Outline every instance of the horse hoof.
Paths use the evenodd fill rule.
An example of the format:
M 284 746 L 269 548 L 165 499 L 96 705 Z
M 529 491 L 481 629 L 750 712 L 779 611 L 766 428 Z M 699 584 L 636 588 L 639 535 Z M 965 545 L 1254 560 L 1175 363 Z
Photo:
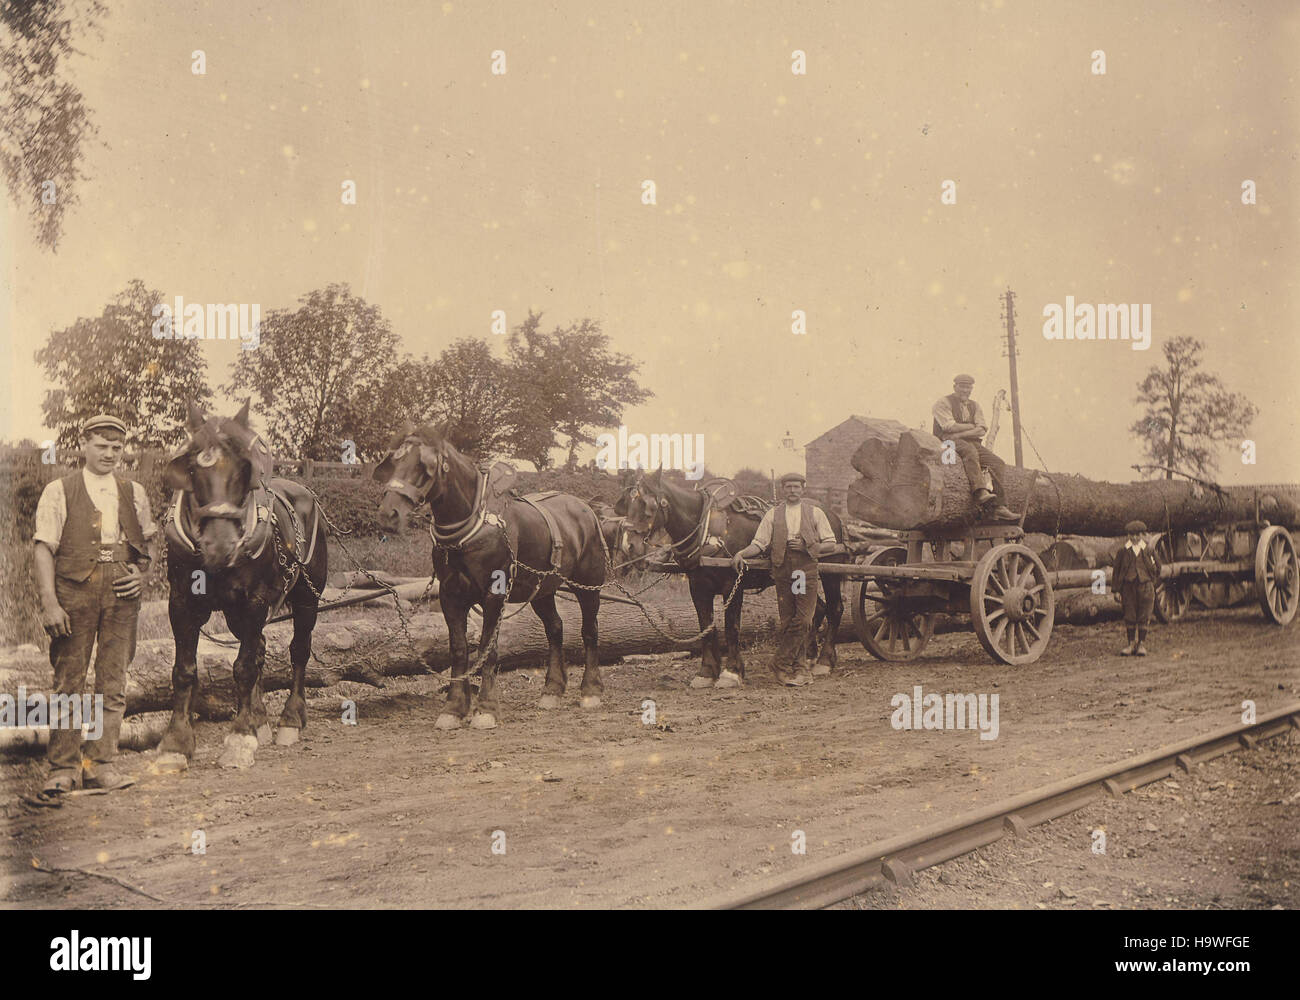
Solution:
M 690 688 L 697 689 L 711 688 L 715 686 L 715 680 L 711 677 L 697 675 L 693 677 L 690 683 Z
M 443 712 L 437 719 L 435 725 L 435 729 L 446 730 L 458 729 L 462 722 L 461 718 L 453 714 Z
M 271 742 L 272 738 L 272 729 L 268 722 L 259 725 L 256 731 L 256 738 L 259 746 L 265 745 Z
M 826 676 L 832 673 L 830 664 L 818 663 L 812 667 L 811 672 L 812 676 Z
M 559 697 L 555 695 L 547 694 L 541 697 L 538 703 L 539 708 L 545 710 L 551 710 L 559 707 L 560 701 Z
M 257 736 L 245 734 L 229 734 L 225 740 L 225 749 L 217 761 L 222 768 L 247 768 L 253 765 L 258 744 Z
M 165 752 L 158 755 L 151 769 L 156 774 L 170 774 L 183 772 L 188 769 L 189 761 L 184 754 L 176 752 Z
M 274 741 L 277 746 L 290 746 L 294 744 L 298 741 L 301 730 L 297 727 L 280 726 L 276 731 Z
M 491 712 L 475 712 L 470 722 L 470 727 L 474 729 L 491 729 L 496 728 L 497 724 L 496 718 Z
M 743 682 L 739 674 L 727 670 L 722 670 L 714 685 L 715 688 L 737 688 L 742 686 Z
M 584 709 L 593 709 L 598 708 L 602 705 L 601 696 L 590 695 L 588 696 L 582 696 L 580 700 L 580 706 Z

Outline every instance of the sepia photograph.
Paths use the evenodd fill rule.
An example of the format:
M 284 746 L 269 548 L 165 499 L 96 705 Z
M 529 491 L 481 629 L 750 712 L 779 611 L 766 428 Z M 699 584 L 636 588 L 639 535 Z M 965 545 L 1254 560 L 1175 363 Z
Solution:
M 870 933 L 895 934 L 919 910 L 959 928 L 1020 913 L 1094 929 L 1095 974 L 1245 976 L 1281 959 L 1243 929 L 1300 906 L 1300 338 L 1300 120 L 1296 110 L 1300 4 L 1137 0 L 559 0 L 1 0 L 0 154 L 5 192 L 0 319 L 0 909 L 138 918 L 124 938 L 64 919 L 33 940 L 33 969 L 161 980 L 168 910 L 223 911 L 221 934 L 253 926 L 252 911 L 827 909 L 873 913 Z

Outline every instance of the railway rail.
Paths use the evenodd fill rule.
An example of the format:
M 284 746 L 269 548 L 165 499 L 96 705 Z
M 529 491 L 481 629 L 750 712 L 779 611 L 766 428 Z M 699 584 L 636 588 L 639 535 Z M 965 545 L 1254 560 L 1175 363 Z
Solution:
M 911 884 L 912 873 L 950 860 L 1009 836 L 1024 837 L 1032 827 L 1066 815 L 1107 794 L 1115 797 L 1238 749 L 1253 749 L 1259 742 L 1300 728 L 1300 702 L 1269 713 L 1252 724 L 1241 724 L 1175 744 L 1018 795 L 971 814 L 912 833 L 884 840 L 758 887 L 709 898 L 694 908 L 715 909 L 808 909 L 825 907 L 890 882 L 905 887 Z

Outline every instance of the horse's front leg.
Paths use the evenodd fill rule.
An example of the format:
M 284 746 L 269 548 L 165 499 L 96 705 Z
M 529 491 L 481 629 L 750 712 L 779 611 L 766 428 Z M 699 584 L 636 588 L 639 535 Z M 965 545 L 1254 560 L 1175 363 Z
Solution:
M 581 688 L 581 707 L 585 709 L 600 707 L 603 693 L 603 680 L 600 673 L 598 646 L 598 614 L 601 596 L 599 591 L 576 590 L 575 593 L 582 612 L 582 635 L 585 659 L 584 673 Z
M 292 672 L 290 693 L 281 714 L 275 734 L 275 744 L 281 746 L 288 746 L 297 742 L 301 731 L 306 725 L 305 680 L 307 666 L 311 653 L 311 640 L 318 613 L 317 600 L 301 579 L 293 592 L 293 637 L 289 647 Z
M 563 625 L 555 603 L 555 595 L 551 593 L 534 599 L 530 605 L 542 621 L 548 642 L 547 671 L 542 694 L 537 706 L 545 711 L 558 707 L 567 686 L 567 672 L 563 650 Z
M 161 770 L 185 770 L 192 759 L 195 749 L 195 739 L 192 723 L 194 697 L 198 689 L 197 646 L 200 630 L 210 617 L 212 609 L 202 600 L 194 600 L 174 582 L 168 608 L 175 646 L 175 656 L 172 674 L 173 698 L 172 714 L 167 728 L 158 746 L 157 764 Z
M 496 727 L 499 713 L 499 703 L 496 690 L 496 671 L 497 657 L 496 653 L 497 627 L 504 609 L 505 596 L 492 596 L 484 598 L 482 633 L 480 638 L 478 658 L 482 662 L 480 687 L 477 707 L 470 722 L 471 728 L 480 729 L 491 729 Z
M 235 695 L 235 715 L 225 742 L 225 749 L 217 762 L 223 767 L 247 768 L 253 764 L 258 743 L 269 741 L 271 734 L 260 687 L 260 675 L 265 656 L 265 641 L 262 633 L 267 615 L 267 605 L 259 601 L 238 610 L 226 609 L 226 619 L 232 631 L 241 642 L 232 670 Z
M 738 687 L 743 684 L 744 672 L 744 663 L 740 651 L 740 627 L 743 599 L 743 590 L 738 590 L 731 604 L 726 607 L 724 615 L 724 625 L 727 653 L 727 666 L 721 671 L 715 686 L 719 688 Z
M 721 669 L 721 661 L 716 630 L 711 630 L 702 636 L 701 663 L 697 674 L 691 681 L 691 688 L 710 688 L 714 686 Z M 713 607 L 715 592 L 706 573 L 698 570 L 688 575 L 690 592 L 697 614 L 700 630 L 708 629 L 713 623 Z
M 469 686 L 466 676 L 469 664 L 468 653 L 467 625 L 470 602 L 464 595 L 452 592 L 452 587 L 445 587 L 440 595 L 440 601 L 449 633 L 449 643 L 452 667 L 446 703 L 435 724 L 438 729 L 458 729 L 470 709 Z
M 843 607 L 841 580 L 837 577 L 822 578 L 821 582 L 825 603 L 825 616 L 827 623 L 827 631 L 812 671 L 813 676 L 828 675 L 838 663 L 837 654 L 837 634 L 842 619 Z M 816 629 L 814 628 L 810 641 L 816 643 Z

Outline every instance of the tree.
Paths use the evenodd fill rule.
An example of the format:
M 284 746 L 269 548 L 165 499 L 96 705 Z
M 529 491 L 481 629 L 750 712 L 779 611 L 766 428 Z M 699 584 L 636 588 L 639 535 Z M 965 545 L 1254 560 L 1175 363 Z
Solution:
M 511 399 L 509 443 L 514 454 L 532 462 L 539 470 L 550 466 L 550 449 L 557 446 L 556 432 L 566 435 L 569 465 L 576 464 L 576 450 L 582 445 L 595 443 L 594 429 L 620 424 L 625 407 L 641 403 L 654 394 L 634 380 L 641 366 L 628 355 L 611 352 L 607 335 L 601 332 L 598 322 L 586 318 L 567 327 L 555 327 L 549 334 L 541 330 L 541 314 L 530 312 L 526 320 L 511 331 L 509 343 Z
M 769 474 L 753 468 L 746 467 L 738 470 L 731 478 L 736 484 L 738 493 L 759 496 L 770 499 L 772 495 L 772 480 Z
M 99 0 L 6 0 L 0 4 L 0 161 L 11 196 L 19 205 L 26 205 L 40 245 L 56 250 L 66 209 L 78 202 L 77 187 L 83 176 L 81 169 L 86 143 L 98 133 L 79 89 L 63 76 L 61 59 L 76 52 L 72 44 L 74 30 L 90 30 L 107 11 Z
M 1201 353 L 1206 345 L 1190 337 L 1178 337 L 1163 343 L 1166 367 L 1152 367 L 1139 386 L 1135 401 L 1146 406 L 1146 414 L 1132 425 L 1131 431 L 1142 443 L 1145 458 L 1164 470 L 1164 478 L 1171 479 L 1175 469 L 1206 479 L 1219 468 L 1216 448 L 1244 439 L 1259 410 L 1242 394 L 1229 392 L 1218 378 L 1201 370 Z
M 44 347 L 34 354 L 55 388 L 48 390 L 42 405 L 46 426 L 56 429 L 58 446 L 75 446 L 85 419 L 101 412 L 115 414 L 128 425 L 128 446 L 142 448 L 167 448 L 184 439 L 187 401 L 205 404 L 213 397 L 206 379 L 206 364 L 196 340 L 153 338 L 154 306 L 162 303 L 162 292 L 147 289 L 143 282 L 135 278 L 98 317 L 79 319 L 70 327 L 52 332 Z
M 509 377 L 504 363 L 493 357 L 485 341 L 463 337 L 442 351 L 436 360 L 405 358 L 386 372 L 374 395 L 383 402 L 381 411 L 369 403 L 364 409 L 381 415 L 368 423 L 360 413 L 348 419 L 359 455 L 367 459 L 378 457 L 387 446 L 395 427 L 404 421 L 439 424 L 453 445 L 476 460 L 501 453 L 507 446 L 510 400 Z
M 347 285 L 334 283 L 300 297 L 298 310 L 274 310 L 262 321 L 259 347 L 241 352 L 233 367 L 231 381 L 222 390 L 235 395 L 248 391 L 256 395 L 271 443 L 280 452 L 294 458 L 337 461 L 344 453 L 344 442 L 391 425 L 395 415 L 382 389 L 397 363 L 397 338 L 379 309 L 352 295 Z

